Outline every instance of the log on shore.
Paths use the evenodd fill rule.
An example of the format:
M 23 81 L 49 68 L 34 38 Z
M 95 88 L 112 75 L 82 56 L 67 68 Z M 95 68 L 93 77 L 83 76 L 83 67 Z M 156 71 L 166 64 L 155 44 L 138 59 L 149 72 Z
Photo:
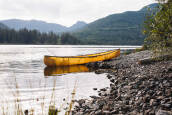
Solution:
M 163 55 L 165 56 L 161 56 L 152 58 L 147 58 L 141 59 L 137 62 L 142 65 L 143 64 L 151 64 L 152 63 L 161 61 L 166 60 L 171 60 L 172 59 L 172 55 Z

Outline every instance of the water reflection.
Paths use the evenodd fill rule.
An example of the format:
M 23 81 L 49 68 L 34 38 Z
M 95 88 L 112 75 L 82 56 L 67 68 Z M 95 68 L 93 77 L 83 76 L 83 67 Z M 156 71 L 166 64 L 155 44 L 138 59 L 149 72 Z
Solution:
M 55 96 L 55 100 L 57 108 L 59 108 L 65 104 L 63 100 L 65 97 L 66 101 L 70 102 L 71 93 L 75 84 L 77 79 L 76 99 L 80 99 L 84 98 L 88 99 L 90 95 L 97 95 L 97 91 L 94 91 L 93 88 L 102 89 L 100 88 L 108 87 L 110 83 L 105 74 L 96 74 L 93 72 L 87 72 L 93 70 L 83 65 L 66 67 L 45 68 L 45 66 L 43 63 L 43 59 L 44 55 L 70 56 L 83 55 L 88 54 L 92 54 L 106 51 L 120 48 L 123 49 L 127 49 L 134 48 L 134 46 L 90 46 L 64 46 L 66 45 L 60 46 L 56 45 L 50 46 L 38 45 L 0 45 L 0 115 L 4 113 L 4 109 L 10 115 L 14 114 L 13 110 L 17 107 L 15 102 L 19 100 L 22 106 L 22 110 L 35 110 L 35 115 L 39 115 L 43 110 L 45 114 L 49 107 L 50 102 L 52 99 L 52 94 Z M 58 76 L 52 77 L 44 77 L 44 71 L 46 76 L 56 75 Z M 61 77 L 56 74 L 63 74 Z M 61 113 L 57 115 L 65 115 Z M 72 72 L 78 72 L 73 74 Z M 54 95 L 52 92 L 54 91 Z
M 44 76 L 54 76 L 61 75 L 69 73 L 76 73 L 85 72 L 89 72 L 90 70 L 87 66 L 83 65 L 74 65 L 72 66 L 65 66 L 51 67 L 45 67 L 44 72 Z

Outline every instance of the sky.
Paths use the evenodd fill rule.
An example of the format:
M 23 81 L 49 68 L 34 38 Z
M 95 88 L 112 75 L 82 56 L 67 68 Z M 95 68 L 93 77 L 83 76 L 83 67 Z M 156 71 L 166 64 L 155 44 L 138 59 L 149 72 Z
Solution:
M 51 23 L 57 23 L 66 26 L 70 26 L 78 21 L 84 21 L 88 23 L 92 22 L 100 18 L 102 18 L 111 14 L 119 13 L 127 11 L 136 11 L 140 9 L 145 6 L 155 2 L 155 0 L 0 0 L 0 20 L 11 19 L 17 19 L 32 20 L 32 19 L 45 21 Z

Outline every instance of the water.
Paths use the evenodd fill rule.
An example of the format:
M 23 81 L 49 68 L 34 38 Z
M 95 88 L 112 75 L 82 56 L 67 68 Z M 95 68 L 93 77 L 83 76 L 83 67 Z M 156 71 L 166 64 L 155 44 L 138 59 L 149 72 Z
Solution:
M 109 81 L 106 77 L 106 74 L 100 74 L 98 75 L 93 72 L 89 72 L 85 67 L 70 67 L 81 71 L 73 71 L 76 73 L 61 73 L 51 74 L 45 75 L 46 71 L 53 70 L 56 72 L 60 70 L 64 71 L 63 68 L 47 69 L 43 63 L 43 59 L 44 55 L 69 56 L 88 54 L 96 53 L 119 48 L 124 49 L 134 49 L 140 46 L 114 46 L 92 45 L 94 46 L 87 45 L 81 46 L 83 45 L 0 45 L 0 103 L 2 109 L 0 110 L 1 114 L 3 109 L 8 111 L 9 114 L 13 114 L 15 109 L 15 104 L 19 103 L 23 110 L 27 109 L 29 110 L 34 109 L 34 113 L 37 114 L 41 113 L 42 108 L 46 113 L 51 102 L 55 102 L 55 106 L 63 110 L 63 105 L 68 105 L 65 103 L 70 102 L 72 91 L 76 85 L 76 92 L 75 99 L 88 98 L 92 95 L 97 95 L 97 91 L 94 91 L 93 88 L 97 88 L 100 89 L 109 86 Z M 19 102 L 15 102 L 15 100 L 19 100 Z

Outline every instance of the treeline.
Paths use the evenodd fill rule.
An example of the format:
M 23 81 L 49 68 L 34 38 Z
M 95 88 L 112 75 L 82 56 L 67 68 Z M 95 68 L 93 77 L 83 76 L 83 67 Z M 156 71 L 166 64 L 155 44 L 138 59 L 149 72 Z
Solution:
M 58 35 L 52 32 L 46 33 L 40 33 L 40 32 L 36 30 L 32 30 L 22 29 L 18 31 L 17 31 L 13 29 L 8 29 L 0 28 L 0 44 L 50 44 L 54 45 L 59 44 L 80 44 L 80 41 L 75 37 L 68 33 L 64 33 L 60 35 Z

